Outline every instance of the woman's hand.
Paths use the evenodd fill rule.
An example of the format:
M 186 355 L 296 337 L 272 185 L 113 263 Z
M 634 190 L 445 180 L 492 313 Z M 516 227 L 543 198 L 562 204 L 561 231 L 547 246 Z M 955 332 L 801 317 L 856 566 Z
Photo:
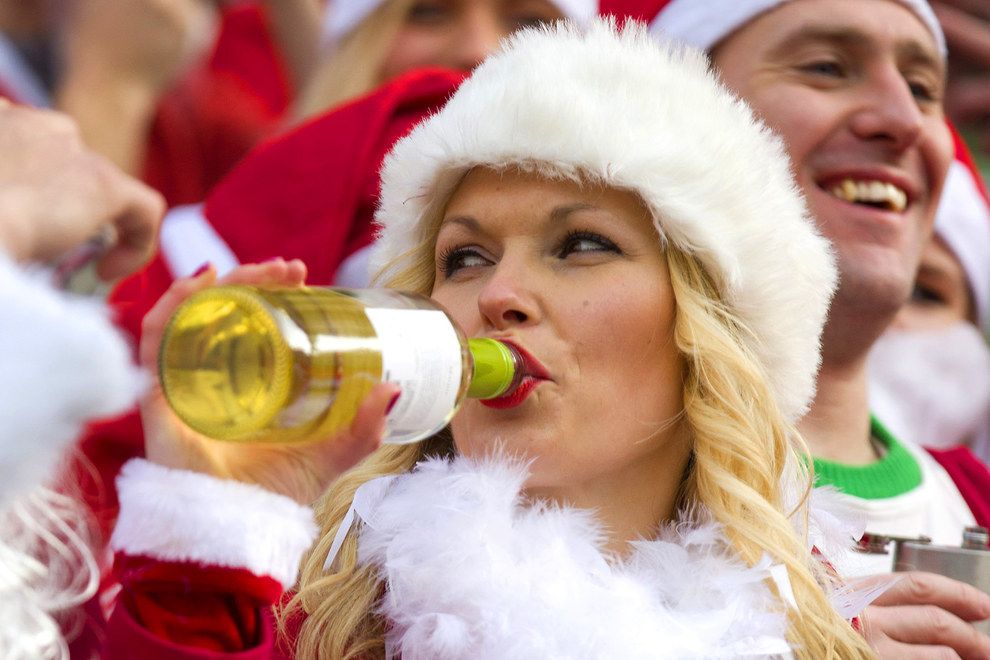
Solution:
M 148 459 L 165 466 L 196 471 L 255 484 L 290 497 L 304 504 L 311 504 L 336 477 L 359 462 L 378 448 L 385 429 L 385 415 L 399 388 L 392 384 L 382 383 L 374 386 L 361 405 L 349 430 L 334 437 L 303 444 L 238 443 L 213 440 L 197 433 L 181 422 L 168 405 L 156 378 L 153 387 L 140 405 Z M 146 316 L 143 323 L 140 356 L 141 364 L 153 373 L 157 373 L 157 359 L 164 328 L 176 308 L 191 295 L 218 282 L 212 267 L 195 277 L 176 281 Z M 305 280 L 306 268 L 302 261 L 277 259 L 266 263 L 239 267 L 221 282 L 227 284 L 250 284 L 260 286 L 301 286 Z

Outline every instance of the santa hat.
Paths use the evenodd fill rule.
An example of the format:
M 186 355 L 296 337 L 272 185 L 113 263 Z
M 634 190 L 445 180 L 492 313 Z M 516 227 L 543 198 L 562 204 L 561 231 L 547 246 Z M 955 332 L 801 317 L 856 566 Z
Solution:
M 374 268 L 389 264 L 426 238 L 431 219 L 439 213 L 465 173 L 474 166 L 506 167 L 521 164 L 553 177 L 588 177 L 607 186 L 636 192 L 646 204 L 664 241 L 697 258 L 715 282 L 723 300 L 747 327 L 743 341 L 762 365 L 781 411 L 793 421 L 805 411 L 813 392 L 819 357 L 819 337 L 837 277 L 828 244 L 817 232 L 792 179 L 784 146 L 714 77 L 701 53 L 659 42 L 637 23 L 617 32 L 612 22 L 599 20 L 586 30 L 566 24 L 516 33 L 463 84 L 441 111 L 415 128 L 385 160 L 377 221 L 382 225 L 372 259 Z
M 626 19 L 633 19 L 649 23 L 651 30 L 705 51 L 709 50 L 723 39 L 758 16 L 790 0 L 602 0 L 600 13 Z M 937 18 L 926 0 L 892 0 L 900 3 L 912 11 L 931 32 L 941 53 L 946 55 L 946 42 Z
M 935 232 L 946 244 L 958 260 L 966 276 L 968 285 L 974 302 L 978 325 L 986 334 L 990 335 L 990 200 L 980 174 L 966 146 L 958 134 L 953 130 L 955 145 L 955 158 L 950 167 L 935 220 Z
M 378 173 L 382 160 L 394 143 L 429 113 L 440 107 L 465 77 L 461 72 L 436 69 L 411 72 L 394 80 L 371 93 L 273 139 L 253 151 L 214 190 L 203 205 L 173 209 L 164 220 L 161 232 L 161 256 L 172 277 L 187 277 L 208 261 L 224 274 L 241 262 L 261 261 L 278 256 L 302 259 L 308 266 L 310 284 L 330 284 L 344 260 L 373 240 L 372 219 L 379 189 Z
M 327 4 L 323 21 L 323 37 L 324 43 L 333 44 L 349 34 L 353 30 L 366 18 L 383 4 L 383 0 L 331 0 Z M 566 18 L 582 24 L 588 23 L 596 14 L 598 9 L 598 0 L 550 0 Z

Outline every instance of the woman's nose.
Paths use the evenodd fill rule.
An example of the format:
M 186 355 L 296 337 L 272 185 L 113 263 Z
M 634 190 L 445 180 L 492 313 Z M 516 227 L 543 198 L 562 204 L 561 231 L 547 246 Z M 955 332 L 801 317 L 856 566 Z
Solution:
M 485 323 L 491 329 L 504 330 L 515 326 L 536 323 L 540 317 L 538 296 L 533 286 L 533 277 L 524 267 L 503 261 L 494 270 L 482 287 L 478 297 L 478 306 Z

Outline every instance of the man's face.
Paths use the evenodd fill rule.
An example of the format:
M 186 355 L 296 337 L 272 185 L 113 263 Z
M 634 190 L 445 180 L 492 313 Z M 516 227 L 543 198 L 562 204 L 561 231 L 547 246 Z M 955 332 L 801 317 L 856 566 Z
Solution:
M 835 244 L 842 280 L 837 298 L 894 312 L 908 296 L 923 246 L 930 234 L 938 199 L 952 155 L 952 143 L 943 118 L 944 67 L 931 33 L 911 11 L 893 0 L 792 0 L 755 19 L 720 43 L 711 54 L 726 83 L 744 98 L 786 141 L 795 175 L 825 235 Z

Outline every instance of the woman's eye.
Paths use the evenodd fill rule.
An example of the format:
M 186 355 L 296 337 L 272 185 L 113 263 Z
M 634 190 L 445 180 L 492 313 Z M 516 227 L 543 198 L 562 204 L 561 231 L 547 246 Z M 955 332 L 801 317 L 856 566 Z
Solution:
M 603 236 L 588 232 L 576 232 L 568 235 L 562 243 L 558 254 L 559 258 L 565 258 L 576 253 L 609 252 L 621 252 L 615 243 Z
M 477 250 L 472 248 L 456 248 L 440 255 L 437 260 L 439 269 L 447 279 L 463 269 L 488 265 L 491 262 Z

